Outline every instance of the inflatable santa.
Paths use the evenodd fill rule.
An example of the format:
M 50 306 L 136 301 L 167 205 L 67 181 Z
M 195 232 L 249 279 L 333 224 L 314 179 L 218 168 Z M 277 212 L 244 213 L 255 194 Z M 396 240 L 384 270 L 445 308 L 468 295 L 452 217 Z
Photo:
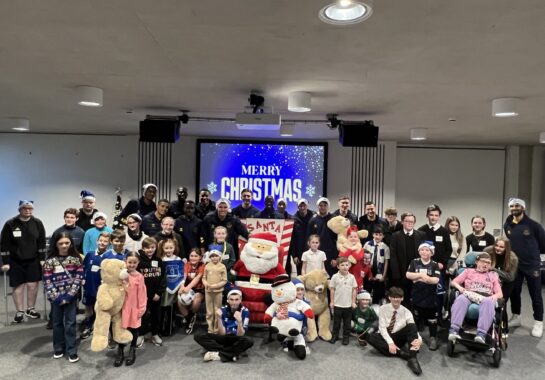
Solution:
M 286 273 L 279 259 L 281 255 L 276 235 L 270 232 L 260 232 L 250 236 L 247 243 L 244 247 L 240 254 L 240 259 L 236 262 L 231 271 L 236 277 L 235 283 L 241 290 L 243 294 L 243 305 L 250 310 L 250 323 L 264 323 L 264 314 L 268 306 L 266 300 L 271 301 L 270 295 L 272 283 L 277 275 Z

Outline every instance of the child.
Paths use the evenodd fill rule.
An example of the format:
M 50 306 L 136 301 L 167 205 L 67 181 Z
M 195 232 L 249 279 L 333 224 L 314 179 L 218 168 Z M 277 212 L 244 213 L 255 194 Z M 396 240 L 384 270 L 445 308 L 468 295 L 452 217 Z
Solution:
M 154 238 L 147 237 L 142 240 L 142 249 L 138 251 L 139 255 L 139 264 L 137 269 L 144 277 L 147 293 L 147 301 L 146 312 L 142 321 L 142 325 L 139 332 L 139 336 L 137 342 L 137 347 L 142 347 L 145 335 L 148 331 L 152 333 L 151 341 L 157 346 L 162 346 L 162 340 L 159 335 L 160 329 L 160 311 L 161 313 L 160 303 L 161 297 L 164 292 L 166 287 L 162 261 L 156 253 L 157 243 Z
M 58 359 L 67 354 L 69 361 L 73 363 L 78 361 L 76 334 L 76 321 L 77 297 L 83 278 L 83 268 L 80 256 L 76 250 L 68 232 L 62 232 L 57 235 L 57 240 L 52 242 L 51 256 L 45 262 L 43 266 L 43 275 L 46 294 L 52 306 L 54 359 Z
M 124 281 L 126 295 L 122 310 L 122 327 L 129 330 L 133 336 L 128 356 L 125 362 L 127 366 L 134 364 L 135 360 L 135 354 L 136 344 L 138 337 L 138 329 L 141 325 L 141 319 L 146 310 L 147 298 L 147 292 L 143 275 L 136 270 L 139 264 L 139 256 L 137 252 L 128 252 L 125 258 L 128 275 L 128 279 Z M 115 368 L 121 366 L 124 360 L 124 350 L 125 344 L 118 344 L 118 351 L 114 363 Z
M 205 291 L 206 315 L 208 326 L 208 333 L 217 333 L 218 331 L 216 316 L 215 311 L 222 306 L 222 298 L 224 287 L 227 282 L 227 270 L 225 265 L 220 262 L 220 251 L 212 250 L 209 254 L 210 262 L 205 266 L 202 281 Z
M 96 244 L 98 246 L 94 252 L 89 252 L 85 255 L 83 263 L 84 271 L 84 276 L 83 295 L 82 302 L 85 306 L 85 328 L 79 337 L 83 340 L 89 338 L 93 332 L 93 326 L 95 317 L 94 308 L 96 301 L 97 290 L 101 283 L 100 267 L 102 260 L 102 256 L 106 251 L 110 243 L 110 232 L 102 232 L 98 237 Z
M 362 274 L 363 266 L 364 252 L 359 236 L 357 232 L 358 231 L 356 226 L 352 226 L 347 229 L 346 233 L 347 239 L 343 245 L 339 252 L 339 257 L 344 257 L 348 259 L 350 264 L 350 273 L 355 277 L 357 284 L 358 289 L 363 289 L 363 278 Z
M 486 223 L 485 218 L 479 215 L 477 215 L 471 218 L 471 225 L 473 232 L 466 236 L 466 243 L 468 251 L 479 252 L 483 251 L 485 247 L 489 246 L 494 245 L 495 241 L 494 236 L 485 231 Z
M 179 251 L 177 242 L 176 240 L 167 238 L 158 243 L 158 258 L 162 260 L 163 271 L 166 284 L 166 290 L 162 295 L 160 302 L 161 309 L 162 309 L 161 325 L 163 336 L 167 336 L 171 334 L 173 321 L 172 320 L 173 309 L 172 308 L 176 298 L 176 295 L 183 281 L 184 275 L 184 262 L 178 255 Z
M 423 325 L 424 321 L 427 320 L 430 333 L 429 349 L 433 351 L 437 350 L 437 320 L 438 316 L 437 301 L 437 285 L 439 281 L 440 271 L 438 264 L 430 258 L 434 253 L 434 248 L 433 243 L 429 241 L 425 241 L 419 246 L 418 250 L 420 257 L 419 259 L 414 259 L 410 264 L 405 277 L 413 282 L 411 298 L 415 316 L 417 320 L 418 325 Z
M 304 283 L 300 280 L 296 278 L 291 281 L 295 284 L 296 288 L 296 298 L 301 300 L 310 305 L 310 301 L 305 297 L 305 287 Z M 305 315 L 305 317 L 303 321 L 303 327 L 301 333 L 305 336 L 306 336 L 308 329 L 308 320 Z M 314 323 L 314 319 L 312 322 Z
M 367 345 L 365 340 L 367 336 L 375 331 L 378 326 L 378 317 L 372 307 L 370 307 L 371 299 L 371 294 L 363 289 L 362 291 L 358 292 L 357 297 L 358 307 L 354 309 L 352 314 L 353 332 L 357 335 L 359 343 L 363 346 Z
M 199 308 L 203 298 L 203 285 L 202 280 L 205 265 L 202 261 L 202 256 L 201 251 L 197 248 L 195 248 L 190 251 L 188 263 L 184 266 L 184 274 L 185 282 L 180 287 L 178 291 L 180 295 L 194 291 L 195 295 L 190 305 L 183 305 L 178 301 L 178 305 L 180 312 L 185 319 L 189 321 L 186 330 L 186 334 L 190 335 L 193 331 L 196 318 L 196 314 Z
M 107 259 L 112 259 L 125 260 L 126 253 L 130 253 L 124 247 L 126 239 L 125 231 L 119 229 L 111 232 L 110 237 L 111 248 L 102 255 L 102 260 Z
M 338 273 L 332 276 L 329 287 L 330 289 L 330 307 L 333 311 L 334 323 L 332 335 L 330 343 L 334 344 L 338 338 L 342 320 L 343 328 L 343 332 L 342 345 L 349 345 L 349 339 L 352 311 L 356 306 L 356 297 L 357 283 L 353 274 L 349 273 L 351 265 L 346 257 L 338 257 L 337 262 Z
M 303 261 L 301 275 L 305 275 L 313 270 L 325 270 L 324 262 L 328 259 L 327 258 L 324 252 L 318 249 L 320 245 L 320 238 L 317 234 L 313 234 L 309 236 L 307 243 L 309 248 L 309 249 L 302 254 L 301 261 Z
M 385 279 L 387 278 L 388 268 L 388 263 L 390 259 L 390 251 L 387 245 L 383 242 L 384 236 L 384 230 L 380 227 L 376 227 L 373 232 L 373 239 L 365 243 L 364 248 L 365 253 L 370 255 L 371 276 L 365 280 L 364 287 L 372 296 L 372 304 L 381 304 L 385 296 Z
M 226 241 L 227 235 L 227 231 L 226 227 L 222 226 L 217 226 L 214 230 L 214 243 L 208 246 L 209 251 L 217 250 L 222 254 L 221 259 L 227 270 L 228 276 L 228 281 L 234 283 L 235 276 L 230 272 L 236 261 L 236 258 L 233 246 Z
M 99 235 L 103 232 L 107 232 L 112 233 L 112 229 L 106 225 L 107 223 L 107 217 L 105 213 L 101 212 L 95 212 L 92 218 L 92 222 L 94 226 L 86 231 L 83 240 L 83 254 L 85 255 L 89 252 L 94 252 L 96 249 L 96 244 Z

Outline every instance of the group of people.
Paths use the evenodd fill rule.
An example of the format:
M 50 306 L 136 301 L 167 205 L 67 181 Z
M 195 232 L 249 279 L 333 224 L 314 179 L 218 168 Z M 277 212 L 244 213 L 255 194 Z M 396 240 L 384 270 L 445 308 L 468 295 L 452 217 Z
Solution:
M 41 318 L 35 307 L 39 281 L 43 278 L 47 296 L 52 306 L 52 322 L 55 359 L 66 355 L 71 362 L 78 361 L 76 342 L 76 312 L 80 298 L 85 306 L 85 326 L 80 339 L 89 338 L 93 332 L 93 309 L 100 280 L 100 263 L 106 259 L 124 259 L 129 273 L 123 323 L 133 334 L 128 357 L 124 358 L 124 345 L 119 346 L 114 365 L 132 365 L 135 360 L 135 348 L 142 344 L 147 334 L 153 344 L 162 345 L 162 337 L 172 325 L 172 306 L 182 316 L 186 334 L 192 334 L 202 300 L 206 305 L 207 334 L 194 339 L 206 349 L 205 360 L 234 361 L 253 344 L 245 335 L 248 325 L 250 311 L 241 305 L 242 291 L 229 285 L 233 282 L 231 269 L 238 258 L 238 238 L 248 239 L 249 234 L 241 218 L 293 219 L 294 225 L 288 254 L 300 275 L 315 270 L 324 270 L 330 275 L 330 303 L 334 321 L 332 343 L 341 338 L 347 345 L 353 319 L 358 339 L 385 354 L 404 358 L 413 372 L 420 373 L 421 369 L 416 357 L 422 343 L 418 330 L 426 323 L 429 328 L 429 348 L 434 351 L 438 348 L 437 329 L 449 317 L 448 286 L 456 287 L 464 297 L 456 297 L 450 318 L 449 340 L 456 339 L 469 303 L 478 303 L 483 311 L 479 318 L 477 341 L 484 341 L 491 324 L 494 300 L 501 298 L 511 303 L 511 319 L 503 316 L 505 331 L 520 324 L 522 282 L 526 280 L 532 301 L 534 324 L 531 335 L 541 338 L 543 329 L 543 305 L 541 293 L 540 252 L 545 252 L 545 233 L 541 225 L 527 216 L 523 199 L 509 200 L 510 215 L 504 223 L 505 236 L 496 239 L 485 230 L 485 218 L 476 214 L 471 220 L 472 233 L 463 237 L 459 218 L 447 217 L 444 226 L 440 224 L 441 208 L 431 204 L 426 211 L 426 223 L 416 230 L 416 215 L 405 211 L 397 221 L 397 209 L 386 208 L 384 218 L 380 217 L 373 202 L 365 203 L 364 214 L 360 218 L 351 211 L 349 197 L 339 197 L 337 210 L 330 212 L 330 201 L 324 196 L 317 201 L 317 212 L 310 211 L 307 199 L 298 200 L 296 213 L 291 215 L 286 211 L 287 201 L 267 196 L 263 211 L 252 205 L 252 190 L 244 189 L 241 193 L 242 203 L 232 209 L 229 200 L 212 201 L 208 189 L 200 189 L 198 204 L 188 199 L 187 187 L 178 188 L 173 202 L 163 199 L 156 201 L 157 185 L 145 184 L 142 198 L 129 201 L 117 217 L 121 229 L 107 227 L 107 215 L 95 208 L 96 199 L 90 190 L 81 191 L 81 209 L 69 208 L 64 211 L 64 224 L 52 233 L 48 251 L 46 247 L 46 233 L 42 222 L 33 216 L 33 201 L 24 200 L 19 202 L 19 214 L 5 223 L 0 238 L 3 271 L 8 271 L 16 310 L 13 323 L 21 323 L 27 318 Z M 351 221 L 345 236 L 362 255 L 356 262 L 339 257 L 336 235 L 327 224 L 337 214 Z M 479 252 L 476 268 L 464 271 L 457 277 L 467 252 Z M 378 327 L 372 324 L 371 304 L 383 305 L 378 309 Z M 368 230 L 368 237 L 360 240 L 357 230 Z M 179 273 L 167 279 L 166 273 Z M 183 267 L 183 272 L 172 270 Z

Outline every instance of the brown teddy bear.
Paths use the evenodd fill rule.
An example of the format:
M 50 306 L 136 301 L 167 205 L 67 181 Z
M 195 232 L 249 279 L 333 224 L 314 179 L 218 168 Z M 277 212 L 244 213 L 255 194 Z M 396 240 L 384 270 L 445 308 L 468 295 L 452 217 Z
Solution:
M 338 215 L 330 219 L 327 223 L 328 228 L 332 231 L 337 234 L 337 251 L 341 252 L 345 251 L 348 244 L 347 231 L 351 226 L 350 221 L 346 218 L 340 215 Z M 358 230 L 357 233 L 360 239 L 365 239 L 368 235 L 368 230 Z
M 113 340 L 118 343 L 125 344 L 132 341 L 132 334 L 121 326 L 121 311 L 126 295 L 126 291 L 123 282 L 128 276 L 125 263 L 117 259 L 104 259 L 101 264 L 101 274 L 102 282 L 98 289 L 95 307 L 96 318 L 94 324 L 94 331 L 91 346 L 91 350 L 96 352 L 104 350 L 108 344 L 108 339 L 110 323 L 112 324 L 112 328 Z
M 314 270 L 299 278 L 305 284 L 305 297 L 309 300 L 313 312 L 316 318 L 307 320 L 308 324 L 307 341 L 312 342 L 319 336 L 325 341 L 329 341 L 332 337 L 330 329 L 330 323 L 331 319 L 327 299 L 328 274 L 324 271 L 320 270 Z

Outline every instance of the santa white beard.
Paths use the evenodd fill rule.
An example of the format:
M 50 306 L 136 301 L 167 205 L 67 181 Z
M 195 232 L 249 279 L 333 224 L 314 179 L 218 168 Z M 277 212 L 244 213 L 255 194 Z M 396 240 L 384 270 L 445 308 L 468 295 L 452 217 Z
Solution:
M 240 255 L 240 258 L 243 262 L 248 270 L 253 273 L 259 274 L 263 274 L 274 268 L 278 265 L 278 248 L 273 246 L 270 251 L 263 253 L 259 253 L 253 248 L 251 243 L 247 243 L 244 248 Z

